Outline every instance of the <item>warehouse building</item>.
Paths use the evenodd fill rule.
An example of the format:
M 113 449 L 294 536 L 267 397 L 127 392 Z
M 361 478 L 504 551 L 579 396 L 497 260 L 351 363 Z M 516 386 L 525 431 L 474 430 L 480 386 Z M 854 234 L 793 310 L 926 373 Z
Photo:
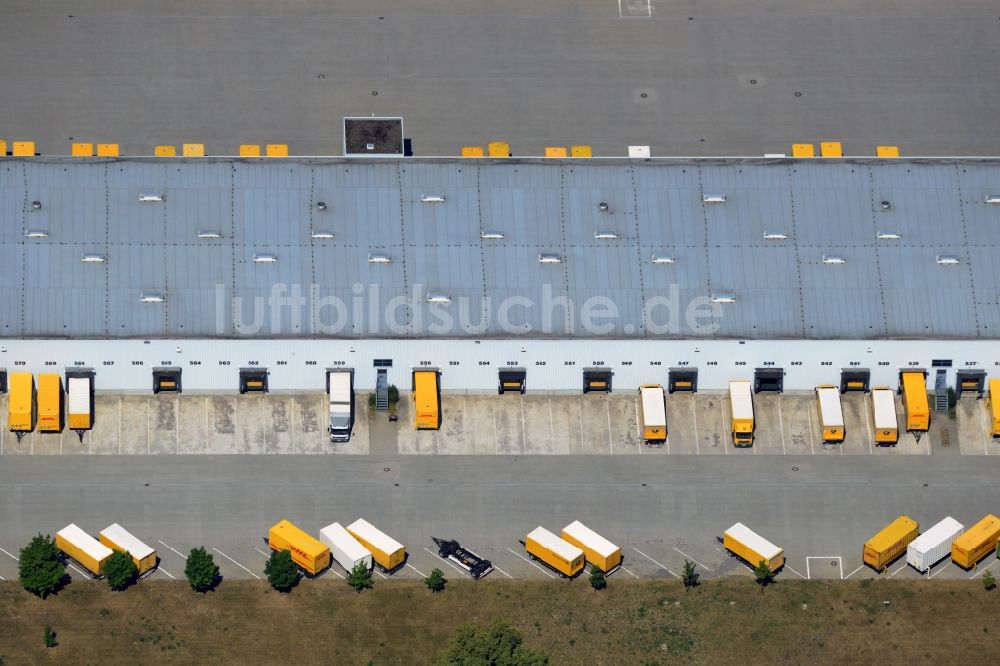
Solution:
M 897 385 L 901 369 L 923 368 L 930 382 L 959 386 L 1000 367 L 1000 163 L 990 160 L 790 160 L 782 159 L 532 160 L 156 159 L 78 160 L 6 158 L 0 165 L 0 369 L 36 372 L 93 367 L 98 391 L 150 391 L 163 376 L 184 390 L 233 391 L 250 381 L 272 390 L 323 390 L 326 368 L 352 367 L 357 389 L 373 388 L 379 368 L 403 388 L 413 368 L 438 368 L 443 391 L 495 391 L 501 370 L 519 374 L 528 391 L 580 391 L 588 377 L 603 376 L 616 391 L 652 382 L 721 390 L 735 377 L 794 391 L 863 376 L 865 384 Z

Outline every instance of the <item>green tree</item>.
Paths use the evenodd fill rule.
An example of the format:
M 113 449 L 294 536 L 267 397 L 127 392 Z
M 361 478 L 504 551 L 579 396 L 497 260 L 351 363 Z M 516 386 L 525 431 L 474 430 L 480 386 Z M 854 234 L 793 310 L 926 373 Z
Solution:
M 994 576 L 991 571 L 986 571 L 983 576 L 982 580 L 984 587 L 985 591 L 990 591 L 994 589 L 997 584 L 996 580 Z
M 396 405 L 399 401 L 399 391 L 397 387 L 393 384 L 388 387 L 388 399 L 390 405 Z
M 347 578 L 347 583 L 359 593 L 366 589 L 373 587 L 373 583 L 371 573 L 363 562 L 359 562 L 352 569 Z
M 607 588 L 607 581 L 604 572 L 594 564 L 591 567 L 589 579 L 591 586 L 596 590 L 601 590 Z
M 187 559 L 184 572 L 187 579 L 193 590 L 197 592 L 204 593 L 214 588 L 220 580 L 219 568 L 214 562 L 214 557 L 202 547 L 192 548 Z
M 696 567 L 695 563 L 685 559 L 682 577 L 683 585 L 688 589 L 695 587 L 699 584 L 699 575 L 696 571 Z
M 490 625 L 482 627 L 469 624 L 460 626 L 438 658 L 437 662 L 438 666 L 476 666 L 481 665 L 514 666 L 547 666 L 550 660 L 544 653 L 522 647 L 523 640 L 518 630 L 503 622 L 497 621 Z
M 761 585 L 762 590 L 766 586 L 773 581 L 773 572 L 764 560 L 761 560 L 758 565 L 754 569 L 754 573 L 757 583 Z
M 65 564 L 59 559 L 59 553 L 55 545 L 55 541 L 51 536 L 39 534 L 32 538 L 31 542 L 19 551 L 19 579 L 24 589 L 44 599 L 50 594 L 56 593 L 65 583 L 67 579 Z
M 436 593 L 444 590 L 447 583 L 447 580 L 440 569 L 435 568 L 428 577 L 425 578 L 425 585 L 434 593 Z
M 122 591 L 134 583 L 137 577 L 138 570 L 131 556 L 125 551 L 114 551 L 105 564 L 103 571 L 110 587 L 114 591 Z
M 280 592 L 288 592 L 294 587 L 297 582 L 299 577 L 298 572 L 292 559 L 290 551 L 284 550 L 272 551 L 269 559 L 265 566 L 265 574 L 272 587 Z
M 49 625 L 46 625 L 44 629 L 44 634 L 43 638 L 45 647 L 48 648 L 52 648 L 57 647 L 58 643 L 56 639 L 56 634 Z

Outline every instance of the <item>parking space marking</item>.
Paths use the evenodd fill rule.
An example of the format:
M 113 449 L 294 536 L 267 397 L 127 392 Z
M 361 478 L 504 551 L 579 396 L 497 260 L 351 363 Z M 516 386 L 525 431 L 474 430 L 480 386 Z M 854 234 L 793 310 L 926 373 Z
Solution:
M 869 405 L 865 404 L 862 410 L 865 415 L 866 429 L 869 448 L 869 452 L 873 455 L 873 439 L 872 430 L 869 413 L 868 406 Z
M 158 539 L 158 542 L 184 559 L 187 560 L 187 556 L 184 555 L 172 547 L 161 540 Z
M 10 557 L 15 560 L 18 560 L 19 558 L 13 555 L 9 552 L 2 548 L 0 548 L 0 552 L 2 552 Z
M 235 560 L 213 546 L 212 550 L 213 550 L 221 555 L 244 570 L 255 578 L 259 580 L 262 578 L 249 569 Z
M 174 580 L 176 580 L 176 577 L 166 570 L 161 567 L 157 567 L 157 571 L 159 571 L 163 573 L 169 577 Z
M 511 579 L 515 578 L 497 566 L 494 563 L 494 568 L 502 574 L 506 576 Z
M 786 563 L 785 568 L 799 576 L 801 578 L 806 580 L 806 576 L 804 576 L 800 573 L 793 569 Z
M 944 562 L 945 566 L 941 566 L 938 570 L 938 571 L 931 573 L 928 577 L 928 579 L 931 579 L 939 573 L 944 570 L 948 568 L 946 564 L 950 563 L 950 559 L 945 561 Z
M 970 576 L 970 580 L 977 577 L 990 568 L 1000 560 L 994 559 L 990 564 L 978 570 L 974 574 Z
M 843 577 L 843 580 L 849 579 L 852 576 L 866 566 L 863 563 L 850 573 Z
M 373 569 L 374 572 L 384 579 L 386 579 L 389 577 L 388 576 L 384 574 L 376 568 L 377 569 Z
M 781 409 L 781 402 L 780 397 L 777 401 L 778 412 L 779 416 L 779 424 L 783 455 L 787 455 L 783 423 L 783 417 Z
M 898 569 L 887 576 L 887 578 L 891 578 L 895 576 L 898 573 L 907 567 L 908 566 L 904 561 L 904 564 L 898 568 Z
M 680 578 L 680 576 L 672 571 L 667 567 L 649 556 L 638 549 L 633 547 L 632 549 L 639 554 L 655 564 L 677 578 Z
M 521 451 L 526 453 L 526 434 L 524 417 L 523 406 L 524 400 L 522 395 L 518 395 L 520 411 L 521 427 L 521 442 L 522 446 Z
M 0 581 L 6 581 L 6 577 L 5 579 L 1 574 L 0 576 Z
M 342 579 L 342 580 L 346 580 L 346 577 L 342 575 L 337 571 L 335 570 L 333 566 L 331 566 L 326 570 L 330 573 Z
M 694 401 L 693 398 L 690 402 L 691 406 L 692 421 L 694 425 L 694 429 L 696 448 L 696 453 L 700 456 L 700 450 L 699 437 L 697 423 L 697 414 L 695 408 Z
M 810 443 L 813 455 L 815 455 L 815 426 L 814 426 L 812 410 L 808 410 L 807 414 L 809 422 L 810 436 Z
M 79 573 L 84 576 L 92 579 L 91 575 L 83 571 L 77 567 L 71 562 L 67 561 L 67 565 Z
M 609 451 L 612 455 L 614 453 L 613 449 L 612 438 L 612 428 L 610 416 L 610 400 L 605 400 L 609 436 L 608 437 L 609 447 Z
M 722 399 L 720 402 L 720 407 L 722 414 L 722 422 L 724 425 L 727 421 L 726 412 L 726 400 Z M 724 454 L 728 456 L 728 451 L 729 445 L 732 440 L 731 436 L 724 444 Z
M 812 559 L 837 560 L 840 571 L 840 580 L 844 579 L 842 560 L 840 556 L 806 556 L 807 579 L 811 579 L 810 565 L 809 561 Z
M 471 575 L 467 572 L 459 567 L 448 559 L 440 557 L 438 554 L 425 547 L 422 549 L 429 553 L 433 556 L 441 560 L 463 575 L 471 578 Z
M 533 561 L 529 559 L 524 557 L 515 551 L 514 551 L 508 547 L 506 549 L 517 557 L 537 568 L 545 574 L 551 578 L 555 578 L 555 575 L 551 573 Z
M 269 560 L 270 556 L 269 554 L 262 551 L 256 547 L 254 547 L 255 552 L 256 551 L 267 559 Z
M 408 567 L 416 572 L 422 577 L 426 578 L 427 576 L 407 562 L 404 566 Z
M 984 446 L 984 455 L 988 455 L 988 448 L 987 444 L 988 440 L 985 436 L 988 431 L 985 418 L 985 410 L 981 409 L 979 410 L 981 430 L 984 436 L 983 442 Z
M 672 549 L 687 559 L 691 561 L 697 565 L 700 566 L 707 571 L 711 571 L 710 567 L 707 566 L 699 562 L 679 549 L 675 547 Z
M 495 451 L 495 455 L 499 455 L 498 446 L 498 441 L 496 421 L 496 402 L 491 400 L 492 414 L 493 428 Z
M 621 569 L 630 575 L 634 578 L 639 579 L 639 576 L 638 576 L 629 570 L 622 566 Z

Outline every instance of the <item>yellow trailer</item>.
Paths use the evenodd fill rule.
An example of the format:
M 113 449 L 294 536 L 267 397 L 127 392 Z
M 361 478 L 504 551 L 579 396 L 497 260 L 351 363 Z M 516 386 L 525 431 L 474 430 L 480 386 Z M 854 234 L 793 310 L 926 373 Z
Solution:
M 731 412 L 731 434 L 735 446 L 753 446 L 753 432 L 755 427 L 751 383 L 745 380 L 735 380 L 729 382 L 729 393 Z
M 40 432 L 61 432 L 63 428 L 64 396 L 61 377 L 57 374 L 39 374 L 38 379 L 37 401 L 38 411 L 38 427 Z
M 782 548 L 778 547 L 754 532 L 742 523 L 736 523 L 723 533 L 723 546 L 730 555 L 736 557 L 755 568 L 763 561 L 773 573 L 785 564 L 785 556 Z
M 590 529 L 577 520 L 562 529 L 560 536 L 563 540 L 580 549 L 584 552 L 586 561 L 597 567 L 606 574 L 610 573 L 622 564 L 622 555 L 621 548 Z
M 952 560 L 961 567 L 969 569 L 975 565 L 985 556 L 996 549 L 1000 535 L 1000 518 L 990 513 L 967 530 L 953 542 L 951 552 Z
M 94 374 L 92 370 L 75 370 L 66 372 L 67 406 L 67 418 L 69 428 L 77 433 L 82 442 L 83 434 L 93 428 L 94 418 L 94 403 L 93 399 L 94 387 Z
M 293 562 L 298 566 L 309 576 L 313 576 L 324 570 L 330 565 L 331 557 L 329 548 L 287 520 L 281 520 L 269 529 L 268 544 L 271 549 L 277 551 L 285 550 L 290 551 Z
M 906 553 L 907 547 L 919 534 L 919 526 L 917 522 L 905 515 L 901 515 L 866 542 L 863 548 L 863 562 L 878 571 L 882 571 L 900 556 Z
M 8 428 L 17 435 L 18 441 L 26 433 L 33 431 L 36 425 L 37 417 L 37 399 L 33 375 L 29 373 L 12 373 L 9 378 L 8 413 Z
M 577 576 L 584 568 L 585 562 L 584 550 L 564 540 L 542 527 L 538 527 L 525 536 L 524 547 L 531 558 L 542 562 L 557 572 L 564 578 Z
M 904 400 L 904 411 L 907 431 L 926 431 L 929 427 L 930 415 L 929 404 L 926 387 L 926 372 L 922 371 L 905 371 L 901 373 L 901 381 Z
M 871 392 L 871 409 L 874 432 L 874 440 L 877 445 L 895 445 L 898 440 L 898 425 L 894 393 L 891 388 L 884 386 L 873 388 Z
M 404 546 L 376 528 L 364 519 L 359 519 L 345 528 L 364 547 L 372 554 L 372 558 L 376 566 L 383 572 L 390 573 L 402 567 L 406 560 L 406 554 Z
M 412 374 L 413 384 L 414 422 L 415 429 L 426 429 L 437 430 L 440 426 L 439 385 L 439 372 L 435 370 L 414 370 Z
M 662 386 L 657 384 L 640 386 L 642 437 L 646 442 L 661 443 L 665 441 L 667 436 L 667 427 L 664 392 Z
M 1000 379 L 989 379 L 989 403 L 991 411 L 991 435 L 995 438 L 1000 436 Z
M 74 560 L 82 566 L 95 578 L 103 576 L 103 568 L 114 551 L 89 535 L 73 523 L 57 532 L 55 538 L 57 548 L 63 553 Z
M 844 441 L 845 435 L 845 427 L 839 387 L 832 385 L 820 385 L 815 389 L 819 419 L 822 431 L 822 442 L 827 443 L 840 443 Z
M 125 552 L 131 557 L 136 566 L 139 576 L 144 576 L 157 566 L 157 555 L 156 550 L 146 544 L 124 529 L 121 525 L 115 523 L 102 530 L 99 534 L 99 542 L 114 550 Z

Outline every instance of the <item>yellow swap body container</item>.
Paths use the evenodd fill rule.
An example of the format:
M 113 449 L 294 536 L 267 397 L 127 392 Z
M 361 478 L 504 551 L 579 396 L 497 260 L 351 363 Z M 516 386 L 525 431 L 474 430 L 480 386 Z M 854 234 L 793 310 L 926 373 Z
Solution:
M 404 565 L 406 558 L 405 547 L 394 539 L 381 531 L 364 519 L 358 519 L 345 528 L 358 542 L 372 554 L 372 558 L 378 568 L 385 572 L 392 572 Z
M 9 375 L 8 400 L 8 427 L 13 432 L 31 432 L 35 428 L 37 416 L 37 406 L 34 379 L 32 373 L 13 373 Z
M 64 396 L 61 377 L 57 374 L 39 374 L 38 379 L 37 404 L 38 408 L 38 427 L 40 432 L 61 432 L 63 428 Z
M 590 529 L 577 520 L 563 528 L 560 535 L 563 540 L 584 551 L 586 561 L 597 567 L 606 574 L 617 568 L 622 563 L 622 555 L 621 548 Z
M 73 523 L 56 533 L 55 539 L 57 548 L 88 570 L 93 576 L 98 577 L 102 575 L 104 565 L 113 553 L 111 549 L 92 537 Z
M 525 548 L 530 556 L 545 563 L 564 577 L 572 577 L 578 574 L 584 569 L 585 561 L 585 555 L 583 550 L 564 540 L 542 527 L 538 527 L 525 537 Z
M 269 529 L 268 544 L 271 549 L 276 551 L 285 550 L 290 551 L 293 562 L 309 575 L 315 575 L 328 567 L 331 559 L 329 548 L 287 520 L 281 520 Z
M 755 568 L 763 561 L 771 571 L 775 572 L 785 564 L 785 557 L 783 549 L 775 545 L 751 530 L 742 523 L 736 523 L 723 533 L 723 546 L 728 552 L 742 560 L 750 566 Z
M 439 390 L 439 373 L 435 370 L 414 370 L 413 375 L 414 425 L 415 429 L 427 429 L 438 430 L 440 421 Z
M 923 371 L 915 372 L 902 372 L 902 383 L 904 398 L 904 407 L 906 426 L 906 431 L 926 431 L 929 427 L 930 413 L 926 387 L 926 376 Z
M 1000 379 L 990 379 L 988 388 L 991 417 L 991 435 L 995 438 L 1000 436 Z
M 1000 518 L 990 513 L 967 530 L 952 543 L 952 560 L 961 567 L 968 569 L 972 567 L 988 554 L 995 550 L 1000 536 Z
M 156 550 L 146 544 L 130 533 L 117 523 L 113 523 L 98 534 L 100 543 L 114 550 L 128 553 L 137 567 L 137 572 L 141 576 L 152 569 L 157 565 L 157 555 Z
M 866 542 L 863 548 L 863 562 L 878 571 L 882 571 L 895 560 L 906 552 L 907 546 L 919 535 L 919 526 L 916 521 L 904 515 L 901 515 Z

